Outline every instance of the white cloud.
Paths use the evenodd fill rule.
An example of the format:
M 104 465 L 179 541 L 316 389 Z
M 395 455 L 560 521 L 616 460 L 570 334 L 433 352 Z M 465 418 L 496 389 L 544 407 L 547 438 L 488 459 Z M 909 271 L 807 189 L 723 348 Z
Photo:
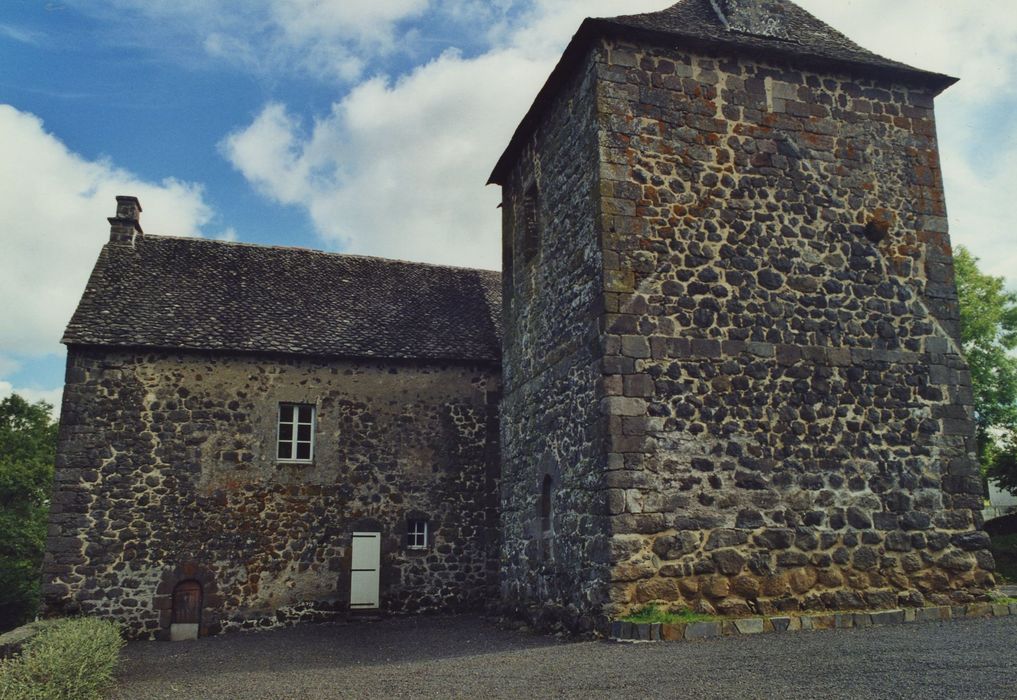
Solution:
M 283 104 L 269 103 L 252 123 L 228 136 L 221 146 L 226 157 L 261 192 L 275 201 L 304 207 L 322 238 L 351 252 L 433 262 L 492 268 L 500 267 L 499 191 L 484 186 L 490 171 L 575 29 L 586 15 L 617 9 L 617 2 L 597 0 L 581 4 L 543 0 L 522 23 L 496 37 L 496 46 L 480 56 L 467 58 L 451 50 L 397 80 L 377 78 L 361 83 L 334 105 L 331 113 L 307 125 Z M 660 4 L 656 0 L 631 1 L 626 10 L 650 9 Z
M 0 380 L 0 400 L 7 398 L 13 394 L 17 394 L 30 403 L 35 403 L 39 401 L 44 401 L 51 405 L 52 409 L 51 413 L 54 419 L 59 419 L 63 390 L 62 388 L 43 390 L 23 388 L 16 388 L 9 382 Z
M 271 76 L 305 74 L 345 82 L 358 78 L 373 57 L 390 53 L 399 48 L 400 24 L 423 13 L 428 8 L 429 0 L 251 0 L 240 3 L 230 0 L 114 0 L 101 4 L 86 0 L 68 0 L 82 12 L 100 17 L 107 25 L 123 27 L 115 33 L 118 42 L 127 41 L 142 45 L 158 45 L 163 56 L 172 55 L 186 63 L 200 63 L 195 56 L 196 52 L 259 74 Z
M 323 239 L 355 252 L 491 267 L 498 265 L 498 192 L 482 188 L 487 174 L 567 42 L 584 17 L 653 11 L 667 4 L 661 0 L 571 0 L 541 0 L 479 4 L 470 0 L 447 0 L 439 6 L 446 15 L 485 21 L 489 51 L 469 59 L 452 51 L 396 80 L 377 77 L 359 84 L 336 103 L 331 112 L 312 121 L 300 116 L 300 105 L 268 104 L 254 121 L 225 138 L 222 150 L 233 164 L 261 193 L 277 201 L 305 208 Z M 975 137 L 987 129 L 995 140 L 1014 143 L 1015 124 L 989 118 L 991 108 L 1005 102 L 1007 115 L 1014 107 L 1017 66 L 1017 14 L 1007 11 L 1008 0 L 959 3 L 946 0 L 905 0 L 887 5 L 883 0 L 864 0 L 835 4 L 817 0 L 801 0 L 805 7 L 870 49 L 917 66 L 958 75 L 964 80 L 941 97 L 938 104 L 946 180 L 955 241 L 969 245 L 983 260 L 987 269 L 1017 282 L 1008 229 L 1007 192 L 1017 173 L 1017 160 L 1008 157 L 1014 150 L 994 148 L 987 155 L 974 152 Z
M 114 214 L 116 194 L 138 195 L 144 207 L 143 224 L 147 231 L 170 235 L 195 235 L 212 214 L 198 186 L 169 179 L 156 183 L 144 181 L 107 161 L 89 161 L 72 152 L 52 134 L 46 132 L 38 117 L 5 104 L 0 109 L 0 206 L 0 219 L 3 223 L 3 255 L 0 259 L 0 298 L 5 302 L 0 324 L 0 376 L 16 371 L 17 357 L 39 357 L 60 352 L 59 340 L 84 288 L 94 260 L 110 232 L 105 218 Z
M 39 32 L 10 24 L 0 23 L 0 37 L 6 38 L 20 43 L 32 45 L 39 45 L 45 36 Z

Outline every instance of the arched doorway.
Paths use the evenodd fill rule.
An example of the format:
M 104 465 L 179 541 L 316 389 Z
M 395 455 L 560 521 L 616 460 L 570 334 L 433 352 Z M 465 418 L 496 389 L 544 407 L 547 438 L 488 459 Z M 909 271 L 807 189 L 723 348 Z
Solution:
M 197 639 L 199 635 L 203 602 L 203 591 L 202 586 L 197 580 L 188 580 L 180 583 L 174 588 L 172 599 L 172 615 L 170 632 L 172 641 L 180 641 Z

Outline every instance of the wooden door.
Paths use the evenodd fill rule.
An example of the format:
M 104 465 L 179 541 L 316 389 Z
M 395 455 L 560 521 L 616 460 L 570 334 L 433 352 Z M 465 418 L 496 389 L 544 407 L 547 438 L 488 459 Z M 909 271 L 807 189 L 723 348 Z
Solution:
M 354 533 L 352 537 L 350 604 L 351 609 L 378 609 L 380 605 L 380 567 L 381 533 Z
M 202 585 L 196 581 L 186 581 L 177 585 L 174 591 L 173 596 L 172 623 L 177 624 L 200 624 L 201 620 L 202 596 Z

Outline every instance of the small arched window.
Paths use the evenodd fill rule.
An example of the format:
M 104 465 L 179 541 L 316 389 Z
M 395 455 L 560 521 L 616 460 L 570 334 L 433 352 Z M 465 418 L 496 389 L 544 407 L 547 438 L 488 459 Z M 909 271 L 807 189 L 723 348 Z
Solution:
M 550 533 L 552 525 L 552 510 L 553 480 L 550 475 L 545 475 L 542 483 L 539 509 L 539 513 L 542 533 Z

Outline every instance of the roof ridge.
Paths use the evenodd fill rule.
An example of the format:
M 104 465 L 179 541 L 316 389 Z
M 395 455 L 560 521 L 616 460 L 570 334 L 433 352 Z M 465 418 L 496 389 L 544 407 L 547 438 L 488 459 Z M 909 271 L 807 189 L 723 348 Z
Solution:
M 816 27 L 805 29 L 820 29 L 845 43 L 853 51 L 865 56 L 873 57 L 900 67 L 922 72 L 927 72 L 904 63 L 877 53 L 863 46 L 835 27 L 792 0 L 705 0 L 713 11 L 712 18 L 730 34 L 732 44 L 739 44 L 738 37 L 756 37 L 760 39 L 791 42 L 807 49 L 811 47 L 808 43 L 780 32 L 769 34 L 758 34 L 746 28 L 737 28 L 725 12 L 743 13 L 747 4 L 757 8 L 762 5 L 781 6 L 781 13 L 786 10 L 810 20 Z M 680 0 L 667 7 L 656 11 L 599 18 L 609 22 L 628 20 L 645 20 L 656 17 L 664 17 L 676 11 L 686 10 L 693 4 L 704 0 Z M 727 3 L 731 3 L 734 7 L 724 8 Z
M 295 246 L 256 243 L 241 241 L 232 241 L 195 236 L 150 235 L 146 233 L 144 237 L 138 241 L 140 245 L 144 245 L 146 241 L 160 241 L 165 240 L 187 242 L 194 242 L 228 246 L 253 248 L 267 251 L 294 252 L 331 257 L 399 264 L 431 268 L 477 272 L 484 272 L 501 275 L 501 271 L 484 268 L 477 268 L 461 266 L 368 255 Z

